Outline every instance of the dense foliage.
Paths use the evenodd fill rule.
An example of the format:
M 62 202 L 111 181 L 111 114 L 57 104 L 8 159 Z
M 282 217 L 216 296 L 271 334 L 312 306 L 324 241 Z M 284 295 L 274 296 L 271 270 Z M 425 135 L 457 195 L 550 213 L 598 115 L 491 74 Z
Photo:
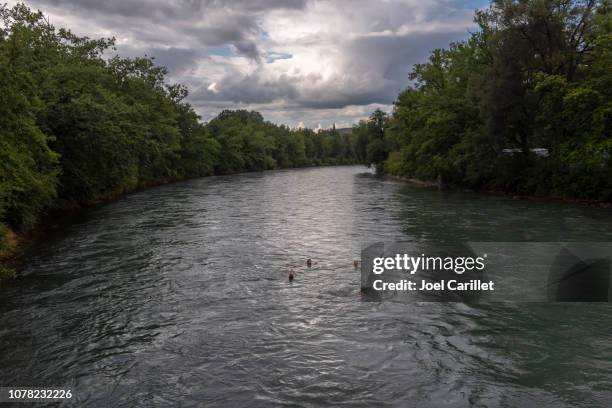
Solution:
M 93 202 L 145 185 L 197 176 L 290 167 L 355 162 L 351 136 L 341 135 L 334 129 L 317 133 L 307 129 L 292 130 L 265 121 L 259 113 L 243 111 L 224 111 L 207 125 L 201 123 L 197 114 L 184 100 L 188 92 L 181 85 L 170 85 L 165 82 L 166 68 L 155 65 L 151 58 L 105 58 L 113 49 L 113 39 L 91 39 L 76 36 L 69 31 L 52 27 L 41 12 L 34 12 L 22 4 L 11 8 L 0 6 L 0 257 L 6 253 L 11 230 L 21 231 L 35 224 L 43 212 L 51 207 L 73 206 Z
M 467 41 L 451 44 L 449 48 L 433 50 L 427 63 L 415 66 L 411 74 L 413 85 L 399 95 L 390 118 L 374 118 L 355 128 L 358 156 L 392 174 L 482 189 L 495 189 L 524 194 L 548 195 L 605 200 L 612 200 L 612 9 L 609 0 L 494 0 L 488 9 L 476 13 L 475 20 L 479 28 Z M 376 127 L 376 123 L 384 123 L 383 130 L 367 131 L 368 127 Z M 539 148 L 547 149 L 543 155 L 533 151 Z

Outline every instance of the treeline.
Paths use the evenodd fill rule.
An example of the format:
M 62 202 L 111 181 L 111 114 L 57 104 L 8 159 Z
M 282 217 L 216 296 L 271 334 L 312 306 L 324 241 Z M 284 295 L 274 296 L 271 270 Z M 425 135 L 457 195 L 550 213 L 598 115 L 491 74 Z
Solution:
M 476 12 L 475 20 L 479 28 L 466 40 L 432 52 L 428 62 L 415 66 L 410 76 L 414 84 L 399 94 L 390 118 L 379 112 L 353 130 L 357 136 L 367 134 L 364 153 L 368 162 L 391 174 L 481 189 L 498 190 L 521 194 L 559 196 L 611 201 L 612 197 L 612 10 L 609 0 L 496 0 L 488 9 Z
M 282 168 L 355 163 L 353 135 L 342 135 L 334 128 L 317 132 L 310 129 L 299 129 L 291 130 L 285 126 L 280 126 L 264 120 L 260 113 L 243 111 L 224 111 L 203 127 L 208 137 L 217 143 L 216 155 L 210 163 L 215 163 L 212 171 L 216 174 L 221 174 Z
M 340 135 L 334 129 L 317 133 L 307 129 L 294 130 L 265 121 L 259 113 L 243 111 L 225 111 L 205 126 L 189 104 L 183 102 L 188 92 L 183 86 L 165 83 L 166 68 L 155 65 L 151 58 L 106 58 L 114 49 L 113 38 L 93 39 L 77 36 L 67 30 L 53 28 L 41 13 L 20 5 L 10 8 L 0 6 L 0 258 L 12 247 L 11 231 L 23 231 L 33 226 L 48 208 L 76 206 L 97 201 L 139 187 L 162 182 L 206 175 L 302 166 L 353 163 L 355 159 L 351 135 Z

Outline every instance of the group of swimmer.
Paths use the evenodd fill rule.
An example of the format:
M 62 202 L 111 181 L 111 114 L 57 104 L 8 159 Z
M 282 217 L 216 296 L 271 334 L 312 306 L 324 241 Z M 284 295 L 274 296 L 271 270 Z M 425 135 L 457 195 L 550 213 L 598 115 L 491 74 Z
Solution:
M 295 275 L 295 271 L 292 269 L 291 269 L 288 276 L 289 282 L 293 282 Z M 310 258 L 306 260 L 306 265 L 308 268 L 312 267 L 313 263 L 311 259 Z
M 289 282 L 293 282 L 293 281 L 295 277 L 295 271 L 292 269 L 290 269 L 288 274 L 288 278 Z M 317 262 L 313 262 L 309 257 L 306 261 L 306 266 L 309 268 L 313 267 L 312 266 L 317 264 Z M 353 266 L 356 270 L 359 266 L 359 260 L 353 260 Z

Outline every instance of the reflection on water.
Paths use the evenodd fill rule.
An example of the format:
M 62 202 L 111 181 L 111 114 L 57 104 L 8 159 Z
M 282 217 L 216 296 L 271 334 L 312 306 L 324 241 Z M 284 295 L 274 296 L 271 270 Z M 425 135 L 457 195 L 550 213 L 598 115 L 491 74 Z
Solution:
M 605 304 L 494 305 L 372 303 L 359 301 L 359 273 L 353 269 L 352 260 L 358 257 L 362 243 L 401 240 L 542 241 L 612 241 L 612 215 L 609 210 L 417 188 L 403 183 L 375 178 L 360 166 L 280 171 L 198 179 L 147 190 L 93 210 L 61 228 L 31 252 L 23 276 L 0 290 L 0 384 L 5 385 L 37 385 L 73 387 L 79 406 L 175 406 L 180 399 L 184 406 L 263 406 L 286 405 L 327 406 L 488 406 L 609 406 L 612 402 L 612 307 Z M 295 283 L 287 283 L 287 269 L 297 270 Z M 306 257 L 318 262 L 310 270 L 304 266 Z

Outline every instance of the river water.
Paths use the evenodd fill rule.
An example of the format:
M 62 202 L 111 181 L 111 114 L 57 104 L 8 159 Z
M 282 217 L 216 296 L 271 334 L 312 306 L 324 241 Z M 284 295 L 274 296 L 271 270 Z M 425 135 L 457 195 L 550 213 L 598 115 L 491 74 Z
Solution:
M 36 245 L 26 259 L 23 276 L 0 289 L 0 385 L 5 386 L 52 386 L 73 388 L 75 406 L 253 406 L 409 406 L 430 407 L 529 406 L 537 407 L 612 406 L 612 307 L 607 304 L 494 304 L 470 306 L 459 303 L 428 303 L 364 302 L 359 295 L 360 274 L 351 266 L 363 243 L 414 239 L 471 241 L 612 241 L 612 210 L 418 188 L 402 182 L 377 179 L 363 167 L 336 167 L 277 171 L 197 179 L 142 191 L 87 212 L 52 231 L 48 239 Z M 287 283 L 287 269 L 296 268 L 296 281 Z M 308 257 L 317 262 L 310 270 L 303 265 Z

